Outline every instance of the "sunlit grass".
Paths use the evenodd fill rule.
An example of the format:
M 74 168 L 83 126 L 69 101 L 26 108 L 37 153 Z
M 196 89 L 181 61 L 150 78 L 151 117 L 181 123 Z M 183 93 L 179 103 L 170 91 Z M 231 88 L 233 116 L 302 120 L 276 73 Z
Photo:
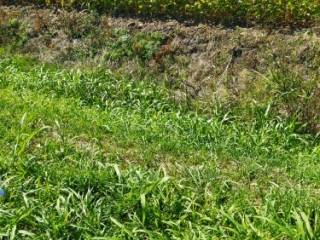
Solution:
M 250 110 L 232 109 L 228 112 L 217 107 L 205 115 L 184 103 L 179 104 L 173 101 L 165 88 L 151 83 L 113 75 L 112 71 L 99 69 L 92 71 L 66 70 L 51 66 L 46 66 L 22 57 L 8 57 L 3 54 L 0 66 L 0 185 L 7 190 L 7 197 L 0 202 L 0 234 L 5 238 L 62 239 L 316 239 L 320 237 L 318 216 L 320 205 L 318 200 L 319 176 L 319 145 L 316 135 L 299 134 L 294 120 L 270 116 L 268 106 L 255 106 Z M 256 114 L 247 115 L 250 111 Z

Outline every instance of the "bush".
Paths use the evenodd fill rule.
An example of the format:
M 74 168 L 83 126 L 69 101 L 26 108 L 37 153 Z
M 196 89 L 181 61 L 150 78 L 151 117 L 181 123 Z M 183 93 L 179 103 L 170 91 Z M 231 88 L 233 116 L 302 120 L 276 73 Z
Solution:
M 205 19 L 228 24 L 247 23 L 257 22 L 266 24 L 299 25 L 305 25 L 318 20 L 320 16 L 320 5 L 318 0 L 200 0 L 202 1 L 191 0 L 116 0 L 32 0 L 33 3 L 50 5 L 52 4 L 59 5 L 63 7 L 74 7 L 89 8 L 97 10 L 101 12 L 122 13 L 157 16 L 186 17 L 196 19 Z

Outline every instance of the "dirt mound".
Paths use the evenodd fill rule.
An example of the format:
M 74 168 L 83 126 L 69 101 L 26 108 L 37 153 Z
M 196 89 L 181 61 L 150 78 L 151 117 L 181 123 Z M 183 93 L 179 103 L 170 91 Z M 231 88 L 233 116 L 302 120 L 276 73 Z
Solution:
M 46 62 L 51 62 L 74 66 L 80 65 L 88 67 L 97 65 L 114 69 L 128 74 L 137 72 L 152 75 L 155 79 L 166 82 L 175 92 L 179 96 L 207 99 L 212 97 L 212 92 L 218 92 L 221 97 L 238 97 L 253 83 L 263 75 L 274 69 L 282 69 L 287 70 L 304 78 L 310 78 L 319 74 L 320 56 L 320 47 L 319 28 L 307 29 L 293 32 L 289 29 L 238 28 L 225 28 L 221 26 L 212 26 L 204 24 L 192 25 L 175 21 L 162 21 L 158 20 L 148 21 L 131 18 L 116 18 L 94 14 L 89 12 L 65 11 L 57 9 L 39 9 L 32 7 L 13 7 L 0 6 L 0 21 L 1 29 L 0 44 L 5 45 L 14 45 L 15 50 L 30 54 Z

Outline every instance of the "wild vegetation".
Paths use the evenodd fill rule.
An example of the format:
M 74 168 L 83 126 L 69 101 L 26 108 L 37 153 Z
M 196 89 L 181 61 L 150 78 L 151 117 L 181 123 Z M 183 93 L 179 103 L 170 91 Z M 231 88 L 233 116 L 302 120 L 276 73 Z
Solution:
M 204 25 L 187 27 L 176 22 L 141 22 L 137 20 L 111 18 L 94 13 L 26 8 L 0 7 L 0 186 L 7 194 L 0 199 L 0 239 L 253 239 L 320 239 L 319 213 L 320 161 L 320 90 L 319 79 L 320 47 L 319 34 L 312 28 L 299 32 L 269 32 L 263 29 L 221 29 Z M 145 11 L 154 7 L 168 14 L 185 2 L 163 8 L 157 0 L 135 10 L 133 2 L 120 1 L 118 6 L 121 11 Z M 91 1 L 98 4 L 90 7 L 115 10 L 114 1 L 104 1 L 104 6 L 97 1 Z M 308 21 L 319 13 L 313 12 L 309 18 L 299 17 Z M 295 7 L 300 6 L 300 2 L 292 2 Z M 72 2 L 63 1 L 65 7 Z M 289 4 L 278 0 L 277 4 Z M 308 10 L 317 6 L 310 4 Z M 147 2 L 133 1 L 138 4 Z
M 320 235 L 318 218 L 319 204 L 317 191 L 319 178 L 319 147 L 317 137 L 296 133 L 296 122 L 268 115 L 268 106 L 259 106 L 245 111 L 252 111 L 255 117 L 250 119 L 243 115 L 244 111 L 225 112 L 217 107 L 207 116 L 172 102 L 166 90 L 155 85 L 115 76 L 112 72 L 103 70 L 91 72 L 69 71 L 41 65 L 35 62 L 30 65 L 30 59 L 2 55 L 0 65 L 1 143 L 1 174 L 2 184 L 8 192 L 8 196 L 1 204 L 1 235 L 9 237 L 52 238 L 126 238 L 189 239 L 193 238 L 266 239 L 274 237 L 300 239 L 316 238 Z
M 292 24 L 304 25 L 319 20 L 320 14 L 320 5 L 318 0 L 228 0 L 203 0 L 199 1 L 191 0 L 137 0 L 133 1 L 129 0 L 122 0 L 118 1 L 112 0 L 31 0 L 35 3 L 50 5 L 54 4 L 64 7 L 74 7 L 89 8 L 97 10 L 101 12 L 122 13 L 126 13 L 150 16 L 188 17 L 194 19 L 207 19 L 228 24 L 232 24 L 259 22 L 266 24 Z

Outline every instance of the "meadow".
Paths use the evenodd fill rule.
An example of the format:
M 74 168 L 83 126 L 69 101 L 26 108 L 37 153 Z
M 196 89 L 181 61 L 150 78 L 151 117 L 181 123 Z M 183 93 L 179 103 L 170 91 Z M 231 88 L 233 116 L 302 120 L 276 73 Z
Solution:
M 96 24 L 96 28 L 86 25 L 70 30 L 67 24 L 60 26 L 69 41 L 85 43 L 59 56 L 52 62 L 41 59 L 49 50 L 30 49 L 32 37 L 39 43 L 43 35 L 46 41 L 59 34 L 47 24 L 40 31 L 35 23 L 33 30 L 17 17 L 0 26 L 0 185 L 6 192 L 6 196 L 0 199 L 0 239 L 234 239 L 320 239 L 320 203 L 319 198 L 320 176 L 320 110 L 318 105 L 320 94 L 318 63 L 316 34 L 311 36 L 308 47 L 301 56 L 294 53 L 286 68 L 276 68 L 269 62 L 268 70 L 262 73 L 252 70 L 259 77 L 239 94 L 235 94 L 223 100 L 206 101 L 200 97 L 177 98 L 172 80 L 160 81 L 164 74 L 161 68 L 168 68 L 177 57 L 161 56 L 172 61 L 166 64 L 157 63 L 160 70 L 152 72 L 149 64 L 166 42 L 163 33 L 133 32 L 115 29 L 104 35 L 95 30 L 102 28 L 95 21 L 80 15 L 79 19 Z M 169 13 L 186 2 L 161 1 L 161 4 L 174 4 L 166 7 L 159 6 L 160 1 L 141 2 L 144 7 L 134 11 L 147 11 L 158 8 Z M 316 1 L 294 1 L 293 9 L 304 7 L 311 11 L 310 19 L 318 14 Z M 121 1 L 117 7 L 129 12 L 138 1 Z M 96 65 L 78 59 L 94 59 L 101 51 L 104 59 Z M 98 4 L 95 8 L 114 6 L 115 1 L 94 2 Z M 307 44 L 299 38 L 291 38 L 289 42 L 299 46 Z M 120 66 L 138 62 L 138 69 L 128 68 L 127 72 Z M 62 17 L 63 23 L 72 23 L 73 15 L 67 19 L 63 12 Z M 298 15 L 293 21 L 305 19 L 303 15 Z M 285 66 L 286 56 L 278 65 Z M 230 65 L 230 75 L 237 70 Z M 223 4 L 220 0 L 209 3 Z M 224 61 L 221 68 L 226 70 Z M 292 61 L 296 54 L 297 62 Z

